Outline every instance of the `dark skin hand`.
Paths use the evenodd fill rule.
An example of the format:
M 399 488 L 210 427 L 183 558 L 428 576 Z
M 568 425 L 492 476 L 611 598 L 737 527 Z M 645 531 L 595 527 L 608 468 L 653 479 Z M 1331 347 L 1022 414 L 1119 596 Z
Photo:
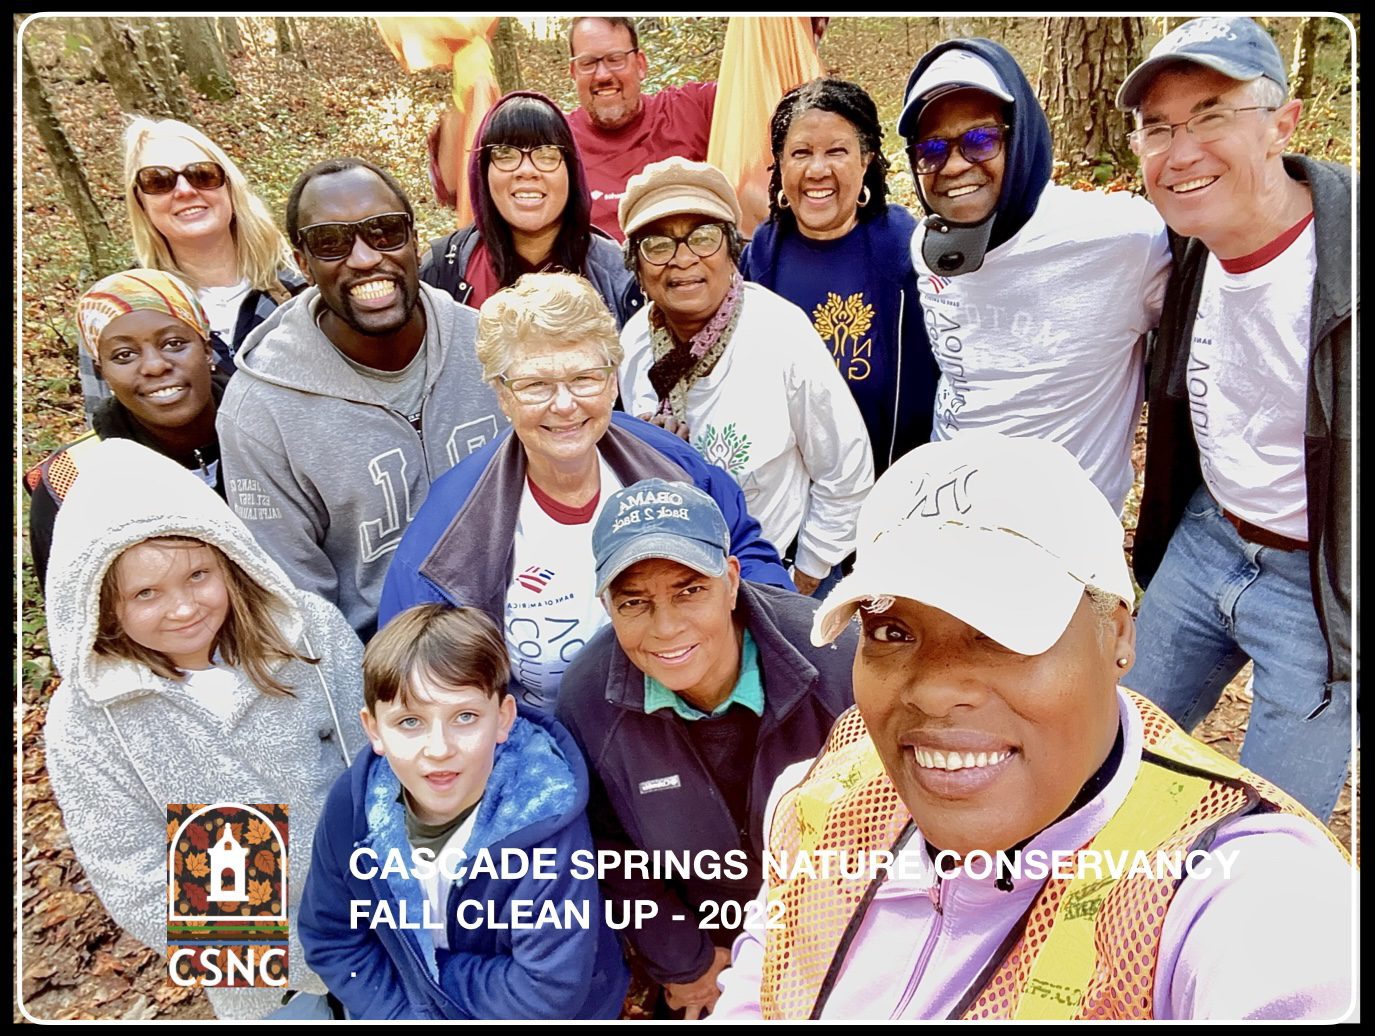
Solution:
M 679 421 L 671 415 L 657 413 L 653 414 L 643 414 L 637 415 L 643 420 L 660 427 L 676 435 L 686 442 L 690 442 L 690 433 L 687 423 Z

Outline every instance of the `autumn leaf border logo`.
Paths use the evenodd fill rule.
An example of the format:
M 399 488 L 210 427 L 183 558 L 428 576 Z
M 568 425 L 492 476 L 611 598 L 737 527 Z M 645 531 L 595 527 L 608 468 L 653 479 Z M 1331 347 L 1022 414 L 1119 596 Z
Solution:
M 288 806 L 284 804 L 213 803 L 167 805 L 167 933 L 169 970 L 182 983 L 214 985 L 217 971 L 204 965 L 206 951 L 232 947 L 243 957 L 245 947 L 281 950 L 273 955 L 266 975 L 255 975 L 254 985 L 285 983 L 286 973 L 288 882 Z M 220 895 L 216 895 L 212 868 L 217 855 L 228 859 L 221 861 Z

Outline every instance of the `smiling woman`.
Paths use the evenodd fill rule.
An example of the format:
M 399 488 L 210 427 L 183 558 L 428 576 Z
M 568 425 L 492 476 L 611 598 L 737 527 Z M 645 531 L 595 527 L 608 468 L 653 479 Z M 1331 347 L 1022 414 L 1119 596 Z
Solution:
M 506 95 L 490 110 L 478 132 L 469 163 L 469 190 L 475 213 L 475 223 L 432 243 L 422 266 L 422 279 L 477 309 L 495 292 L 511 285 L 524 273 L 565 271 L 583 274 L 591 281 L 620 326 L 640 304 L 640 296 L 622 264 L 619 247 L 590 222 L 591 199 L 579 151 L 566 118 L 553 102 L 542 94 L 520 91 Z
M 76 317 L 84 352 L 114 394 L 95 411 L 92 430 L 43 460 L 24 475 L 24 486 L 31 495 L 30 527 L 33 558 L 40 582 L 45 579 L 54 521 L 64 498 L 95 444 L 110 437 L 135 440 L 191 469 L 223 498 L 225 494 L 215 422 L 216 409 L 229 375 L 219 370 L 208 339 L 211 333 L 205 311 L 190 288 L 173 275 L 143 268 L 113 275 L 93 285 L 78 301 Z

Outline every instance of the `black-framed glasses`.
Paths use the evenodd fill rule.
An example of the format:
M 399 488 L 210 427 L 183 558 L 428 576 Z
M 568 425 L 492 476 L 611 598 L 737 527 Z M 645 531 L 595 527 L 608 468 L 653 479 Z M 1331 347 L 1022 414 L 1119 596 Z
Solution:
M 559 145 L 549 144 L 540 145 L 530 148 L 525 148 L 504 144 L 486 145 L 490 164 L 500 171 L 509 172 L 518 169 L 526 156 L 530 157 L 532 163 L 538 171 L 551 172 L 558 169 L 564 162 L 563 148 Z
M 631 55 L 639 51 L 637 47 L 626 50 L 611 51 L 601 56 L 585 55 L 574 56 L 571 60 L 573 67 L 579 74 L 586 75 L 594 74 L 598 65 L 603 64 L 609 72 L 621 72 L 629 65 Z
M 361 236 L 367 245 L 374 250 L 390 252 L 400 249 L 411 240 L 412 217 L 404 212 L 391 212 L 372 216 L 356 222 L 320 222 L 299 229 L 299 237 L 303 247 L 315 259 L 327 261 L 343 259 L 352 251 L 356 237 Z
M 986 162 L 996 157 L 1002 150 L 1006 133 L 1009 127 L 1004 124 L 975 126 L 954 138 L 932 137 L 910 144 L 908 152 L 915 172 L 921 175 L 930 175 L 938 173 L 944 168 L 956 146 L 962 157 L 971 164 Z
M 184 178 L 191 187 L 198 190 L 212 190 L 222 187 L 226 182 L 226 172 L 219 163 L 209 160 L 189 164 L 181 169 L 158 165 L 141 167 L 135 174 L 134 181 L 139 190 L 146 195 L 159 195 L 172 192 L 176 187 L 179 176 Z
M 1261 111 L 1272 112 L 1278 109 L 1272 106 L 1257 105 L 1240 107 L 1217 107 L 1199 113 L 1180 123 L 1155 123 L 1139 127 L 1128 135 L 1131 148 L 1139 157 L 1150 157 L 1167 151 L 1171 145 L 1175 130 L 1182 127 L 1200 143 L 1209 143 L 1217 141 L 1229 133 L 1233 127 L 1238 113 L 1248 111 Z
M 616 367 L 609 365 L 574 372 L 563 379 L 535 376 L 509 378 L 505 375 L 499 375 L 498 379 L 520 402 L 535 405 L 548 403 L 554 398 L 560 385 L 565 385 L 573 396 L 580 398 L 594 397 L 604 391 Z
M 641 238 L 638 243 L 638 251 L 643 260 L 655 266 L 665 266 L 673 260 L 680 244 L 685 244 L 695 256 L 705 259 L 719 251 L 725 239 L 725 227 L 719 223 L 705 223 L 696 227 L 684 237 L 659 234 L 652 234 Z

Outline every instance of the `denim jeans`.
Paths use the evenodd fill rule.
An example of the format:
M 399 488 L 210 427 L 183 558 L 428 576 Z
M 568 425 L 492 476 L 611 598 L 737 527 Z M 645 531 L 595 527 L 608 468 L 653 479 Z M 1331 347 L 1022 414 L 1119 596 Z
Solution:
M 1155 702 L 1186 729 L 1191 731 L 1216 705 L 1224 688 L 1249 658 L 1254 662 L 1253 703 L 1239 762 L 1284 789 L 1325 822 L 1334 808 L 1351 762 L 1351 703 L 1349 682 L 1332 683 L 1330 703 L 1321 708 L 1327 683 L 1327 647 L 1313 603 L 1307 552 L 1262 547 L 1242 539 L 1205 487 L 1200 487 L 1188 504 L 1139 608 L 1136 663 L 1121 682 Z

